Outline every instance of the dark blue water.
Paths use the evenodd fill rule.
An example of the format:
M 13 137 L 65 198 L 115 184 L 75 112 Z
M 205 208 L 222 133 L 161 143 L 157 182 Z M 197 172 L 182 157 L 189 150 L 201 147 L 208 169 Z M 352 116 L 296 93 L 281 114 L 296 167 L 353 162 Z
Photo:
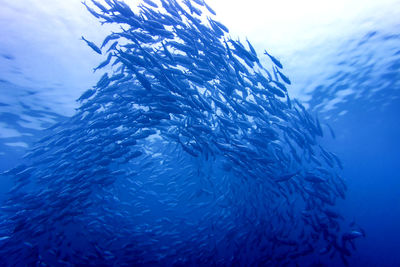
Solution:
M 0 258 L 2 266 L 168 266 L 172 265 L 217 266 L 364 266 L 400 266 L 400 257 L 397 252 L 397 244 L 400 237 L 400 185 L 398 170 L 400 163 L 400 97 L 400 33 L 393 27 L 363 30 L 340 43 L 323 65 L 328 67 L 319 71 L 310 70 L 310 77 L 296 77 L 296 71 L 286 73 L 284 60 L 282 72 L 292 80 L 292 85 L 287 85 L 289 95 L 299 95 L 310 116 L 309 126 L 303 119 L 301 104 L 289 106 L 284 98 L 270 96 L 252 102 L 266 110 L 260 113 L 256 107 L 220 88 L 195 94 L 193 88 L 201 88 L 198 80 L 183 85 L 176 79 L 177 88 L 186 88 L 188 93 L 173 90 L 172 98 L 180 96 L 178 106 L 171 99 L 160 106 L 161 96 L 167 91 L 154 93 L 134 70 L 127 68 L 125 72 L 133 74 L 135 87 L 124 84 L 95 88 L 97 94 L 89 101 L 77 102 L 73 101 L 97 82 L 90 73 L 92 68 L 105 59 L 104 55 L 92 64 L 88 63 L 97 54 L 82 41 L 77 41 L 83 33 L 74 36 L 74 41 L 88 54 L 86 86 L 76 86 L 79 81 L 57 85 L 27 77 L 19 50 L 12 51 L 11 41 L 2 43 L 2 68 L 6 70 L 0 78 L 0 170 L 5 171 L 25 163 L 20 169 L 2 176 L 0 192 L 2 219 L 0 226 Z M 328 174 L 321 176 L 331 182 L 309 181 L 316 164 L 307 159 L 307 148 L 296 147 L 300 162 L 287 144 L 295 141 L 290 128 L 304 135 L 314 124 L 318 116 L 324 136 L 313 133 L 316 143 L 303 139 L 310 146 Z M 328 194 L 335 202 L 326 205 L 319 194 L 333 189 L 339 176 L 343 177 L 347 188 L 344 199 Z M 319 144 L 324 150 L 334 152 L 342 162 L 343 170 L 335 163 L 325 162 Z M 273 62 L 256 47 L 259 56 L 273 76 Z M 90 39 L 99 45 L 110 32 L 102 27 L 97 40 Z M 208 109 L 192 100 L 202 96 L 213 105 Z M 261 126 L 266 120 L 277 136 L 266 134 Z M 361 234 L 350 241 L 343 241 L 352 230 Z M 233 108 L 231 101 L 241 106 L 224 115 L 224 107 Z M 149 79 L 151 67 L 144 65 L 142 74 Z M 185 108 L 184 117 L 169 107 Z M 41 154 L 23 158 L 33 148 Z M 93 19 L 85 9 L 82 14 L 91 24 Z M 144 132 L 154 130 L 149 137 L 136 137 Z M 294 177 L 286 181 L 275 182 L 288 174 Z M 219 94 L 224 96 L 217 105 L 214 99 Z M 327 216 L 326 209 L 335 210 L 335 215 Z M 218 69 L 214 63 L 208 63 L 212 71 Z M 259 150 L 263 143 L 268 143 L 268 149 Z M 125 139 L 124 129 L 133 132 Z M 132 55 L 141 55 L 141 50 L 133 50 Z M 267 99 L 275 109 L 267 109 Z M 99 79 L 104 71 L 94 75 Z M 28 169 L 29 176 L 20 173 Z M 115 69 L 104 69 L 111 74 Z M 277 121 L 281 127 L 273 128 Z

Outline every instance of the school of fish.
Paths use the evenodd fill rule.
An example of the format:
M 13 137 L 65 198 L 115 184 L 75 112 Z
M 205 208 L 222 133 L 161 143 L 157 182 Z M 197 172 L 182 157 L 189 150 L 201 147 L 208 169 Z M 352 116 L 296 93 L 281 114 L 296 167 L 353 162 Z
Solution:
M 83 3 L 90 13 L 104 23 L 120 25 L 119 31 L 108 34 L 100 46 L 81 36 L 90 49 L 106 58 L 93 71 L 111 67 L 93 87 L 82 94 L 75 115 L 47 129 L 47 134 L 24 156 L 24 163 L 2 174 L 13 178 L 14 184 L 0 210 L 0 261 L 2 266 L 294 266 L 307 259 L 329 259 L 339 257 L 345 266 L 358 238 L 365 236 L 365 232 L 353 222 L 349 225 L 335 207 L 338 198 L 345 199 L 346 185 L 340 174 L 342 164 L 339 158 L 319 145 L 318 139 L 323 137 L 323 127 L 316 116 L 311 115 L 302 104 L 288 96 L 287 86 L 291 84 L 279 60 L 266 52 L 260 58 L 250 42 L 230 39 L 228 28 L 216 20 L 214 10 L 202 0 L 144 0 L 136 4 L 138 12 L 120 0 L 106 0 L 102 3 L 93 0 Z M 272 65 L 270 72 L 262 61 Z

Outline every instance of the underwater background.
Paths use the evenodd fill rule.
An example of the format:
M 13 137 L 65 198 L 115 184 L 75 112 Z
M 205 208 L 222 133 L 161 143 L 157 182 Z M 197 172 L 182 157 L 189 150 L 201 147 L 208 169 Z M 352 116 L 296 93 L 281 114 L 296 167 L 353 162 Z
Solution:
M 250 1 L 202 1 L 54 1 L 46 0 L 0 1 L 0 170 L 2 174 L 0 184 L 0 266 L 232 266 L 399 266 L 400 182 L 398 172 L 400 164 L 400 1 L 334 1 L 323 3 L 315 1 L 284 1 L 277 3 Z M 199 36 L 199 43 L 180 46 L 194 36 Z M 96 53 L 106 36 L 113 36 L 101 51 Z M 127 34 L 132 27 L 137 30 L 135 39 Z M 105 53 L 115 40 L 119 40 L 110 53 Z M 184 41 L 173 43 L 171 33 Z M 116 62 L 100 67 L 109 58 Z M 90 10 L 102 15 L 96 18 Z M 112 23 L 99 23 L 109 18 Z M 183 25 L 177 17 L 185 17 Z

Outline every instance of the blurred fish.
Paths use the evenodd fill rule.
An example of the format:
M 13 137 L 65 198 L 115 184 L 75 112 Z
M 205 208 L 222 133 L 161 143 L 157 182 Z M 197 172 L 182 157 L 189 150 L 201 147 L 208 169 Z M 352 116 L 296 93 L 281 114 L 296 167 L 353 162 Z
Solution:
M 92 42 L 87 40 L 82 36 L 81 38 L 86 42 L 88 46 L 92 48 L 93 50 L 99 54 L 102 54 L 101 50 Z
M 264 53 L 266 55 L 268 55 L 271 60 L 278 68 L 282 69 L 283 67 L 279 60 L 274 57 L 271 55 L 265 50 Z

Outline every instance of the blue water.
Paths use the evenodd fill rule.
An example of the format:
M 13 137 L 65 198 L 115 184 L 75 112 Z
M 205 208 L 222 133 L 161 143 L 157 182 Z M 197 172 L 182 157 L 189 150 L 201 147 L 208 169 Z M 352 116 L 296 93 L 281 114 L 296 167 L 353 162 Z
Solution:
M 313 237 L 295 240 L 299 232 L 282 234 L 291 227 L 290 222 L 277 218 L 295 216 L 294 222 L 300 221 L 299 212 L 301 204 L 295 194 L 283 193 L 289 197 L 275 208 L 273 189 L 276 185 L 259 182 L 264 176 L 258 173 L 257 179 L 235 179 L 246 173 L 246 167 L 238 174 L 235 164 L 227 163 L 221 154 L 203 149 L 201 155 L 195 157 L 170 140 L 166 143 L 156 137 L 140 144 L 148 149 L 137 160 L 120 168 L 127 173 L 116 179 L 97 181 L 86 187 L 84 183 L 71 184 L 64 188 L 60 181 L 71 183 L 68 179 L 76 172 L 81 160 L 94 158 L 102 153 L 90 146 L 82 150 L 72 148 L 85 156 L 73 154 L 78 159 L 60 170 L 46 162 L 35 164 L 35 158 L 23 159 L 23 155 L 35 147 L 46 147 L 58 157 L 54 150 L 67 147 L 69 143 L 57 145 L 36 142 L 49 134 L 56 140 L 54 133 L 67 129 L 71 130 L 70 136 L 83 131 L 88 123 L 84 121 L 70 120 L 82 104 L 75 101 L 87 89 L 95 85 L 105 70 L 92 74 L 92 69 L 106 58 L 97 54 L 78 38 L 88 32 L 80 32 L 71 25 L 66 38 L 73 44 L 73 60 L 54 68 L 54 62 L 64 62 L 66 56 L 47 47 L 42 50 L 44 62 L 35 61 L 43 39 L 48 43 L 48 35 L 31 37 L 15 25 L 17 31 L 0 41 L 1 67 L 3 71 L 0 75 L 0 171 L 6 171 L 22 163 L 39 167 L 38 173 L 31 177 L 34 186 L 14 194 L 7 193 L 19 180 L 11 175 L 2 175 L 0 198 L 5 216 L 0 226 L 1 266 L 67 266 L 90 263 L 94 266 L 145 265 L 172 265 L 223 266 L 238 265 L 343 266 L 339 251 L 332 255 L 320 253 L 321 247 L 301 257 L 292 259 L 288 255 L 307 250 Z M 348 245 L 351 255 L 346 256 L 349 266 L 400 266 L 398 251 L 400 212 L 400 183 L 398 172 L 400 164 L 400 119 L 400 33 L 395 25 L 365 29 L 340 42 L 319 67 L 311 66 L 307 77 L 307 69 L 294 70 L 293 66 L 309 66 L 303 62 L 290 62 L 290 72 L 285 69 L 285 61 L 281 59 L 284 73 L 293 81 L 288 87 L 289 95 L 297 95 L 312 116 L 318 116 L 325 136 L 317 139 L 318 144 L 337 155 L 343 163 L 343 170 L 334 168 L 344 179 L 348 189 L 344 200 L 337 197 L 335 209 L 340 215 L 341 234 L 352 229 L 362 229 L 366 235 L 354 239 L 355 250 Z M 84 21 L 100 30 L 89 39 L 97 44 L 115 28 L 94 24 L 96 20 L 82 7 L 78 16 L 70 21 Z M 60 205 L 74 203 L 76 197 L 82 200 L 76 208 L 70 207 L 64 218 L 53 227 L 46 221 L 34 216 L 40 214 L 47 218 L 57 218 L 49 199 Z M 292 161 L 288 164 L 276 161 L 275 176 L 303 168 Z M 116 97 L 113 102 L 122 122 L 128 109 Z M 104 132 L 98 131 L 100 139 L 112 139 L 116 133 L 103 124 Z M 37 46 L 23 52 L 21 41 L 33 38 Z M 283 237 L 298 243 L 287 251 L 281 240 Z M 88 56 L 79 64 L 80 72 L 70 62 L 83 56 Z M 62 11 L 49 9 L 45 14 L 54 18 Z M 42 229 L 45 233 L 37 238 L 31 229 Z M 21 7 L 4 4 L 8 9 L 18 13 Z M 185 120 L 186 126 L 197 122 L 194 116 Z M 3 15 L 4 21 L 13 20 L 12 15 Z M 260 59 L 264 47 L 256 47 Z M 62 28 L 69 23 L 66 17 L 60 24 Z M 45 130 L 58 122 L 63 126 Z M 36 192 L 44 198 L 33 200 Z M 312 51 L 303 50 L 304 55 L 309 55 Z M 36 63 L 41 71 L 33 70 Z M 15 227 L 29 230 L 16 231 Z M 242 155 L 233 160 L 246 158 Z M 263 258 L 274 258 L 271 262 Z M 301 223 L 296 229 L 302 229 Z

